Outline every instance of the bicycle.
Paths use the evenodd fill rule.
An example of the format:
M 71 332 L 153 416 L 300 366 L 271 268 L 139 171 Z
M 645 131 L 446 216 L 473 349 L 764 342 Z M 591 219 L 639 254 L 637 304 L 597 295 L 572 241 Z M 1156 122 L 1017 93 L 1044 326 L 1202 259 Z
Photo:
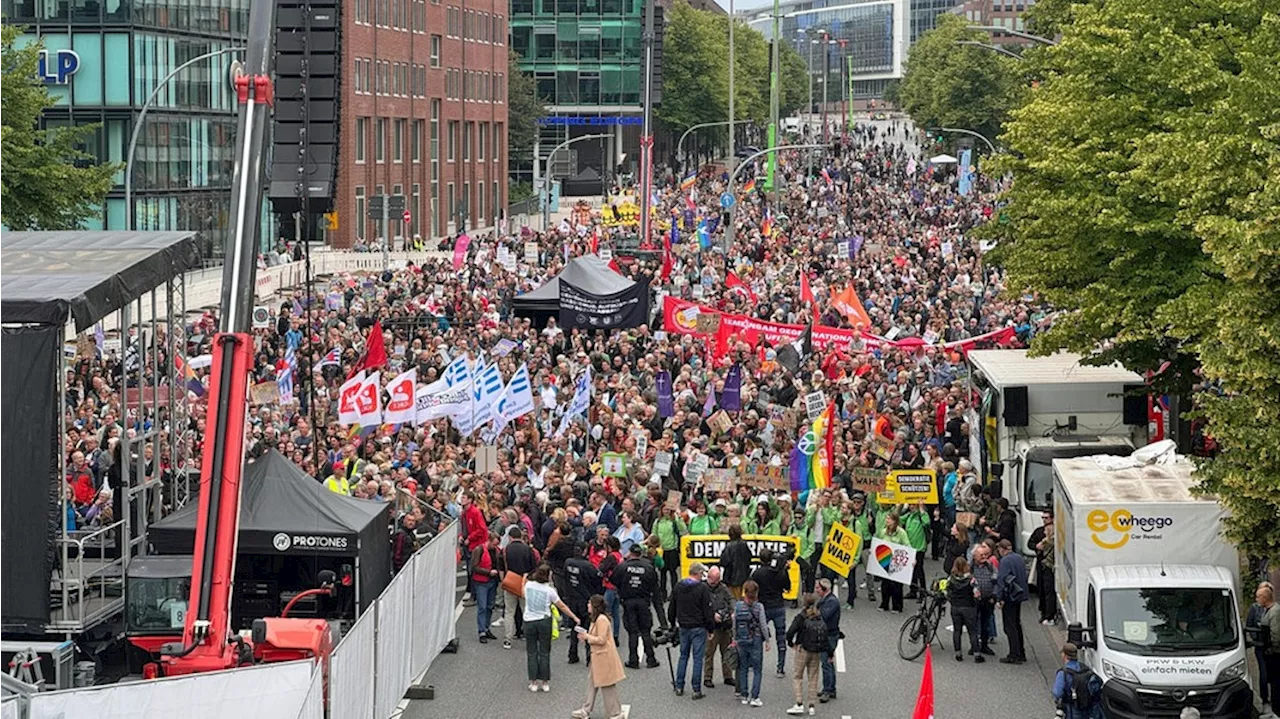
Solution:
M 898 653 L 903 660 L 911 661 L 923 654 L 925 648 L 937 638 L 937 632 L 945 611 L 947 601 L 942 580 L 937 580 L 929 590 L 925 591 L 916 614 L 908 618 L 901 627 L 898 642 Z

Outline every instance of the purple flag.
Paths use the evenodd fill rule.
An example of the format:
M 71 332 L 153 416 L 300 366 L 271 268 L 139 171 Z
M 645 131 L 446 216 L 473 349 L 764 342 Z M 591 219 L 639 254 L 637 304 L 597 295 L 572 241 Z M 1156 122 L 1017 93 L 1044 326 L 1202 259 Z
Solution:
M 720 407 L 728 411 L 741 411 L 741 393 L 742 375 L 740 366 L 735 364 L 728 370 L 720 400 Z
M 660 417 L 666 418 L 674 415 L 674 406 L 671 374 L 667 371 L 660 371 L 655 378 L 655 382 L 657 393 L 658 412 Z
M 850 244 L 850 259 L 856 259 L 857 255 L 860 251 L 864 243 L 864 237 L 861 235 L 856 235 L 852 240 Z
M 706 400 L 703 408 L 702 415 L 703 419 L 709 417 L 713 412 L 716 406 L 716 398 L 713 384 L 709 382 L 707 388 L 708 391 Z
M 793 448 L 790 457 L 790 466 L 789 470 L 790 486 L 791 490 L 795 492 L 800 492 L 806 490 L 807 477 L 809 462 L 809 458 L 798 448 Z

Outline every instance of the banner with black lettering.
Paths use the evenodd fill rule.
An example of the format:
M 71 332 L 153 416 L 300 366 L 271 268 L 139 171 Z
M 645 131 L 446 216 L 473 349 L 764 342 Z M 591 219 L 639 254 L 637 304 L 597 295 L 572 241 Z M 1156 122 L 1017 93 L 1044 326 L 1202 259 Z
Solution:
M 788 570 L 791 588 L 782 596 L 789 600 L 798 598 L 800 586 L 800 571 L 798 563 L 793 559 L 799 554 L 800 542 L 799 537 L 778 535 L 744 535 L 743 537 L 751 551 L 751 563 L 758 566 L 761 562 L 760 555 L 765 548 L 773 549 L 776 563 L 790 559 Z M 709 567 L 720 563 L 720 557 L 729 541 L 728 535 L 686 535 L 681 538 L 680 549 L 680 572 L 682 578 L 687 577 L 692 563 L 699 562 Z
M 597 295 L 581 290 L 561 279 L 559 283 L 559 320 L 562 328 L 610 329 L 621 328 L 633 328 L 647 323 L 649 311 L 649 298 L 648 283 L 638 283 L 628 289 L 609 295 Z

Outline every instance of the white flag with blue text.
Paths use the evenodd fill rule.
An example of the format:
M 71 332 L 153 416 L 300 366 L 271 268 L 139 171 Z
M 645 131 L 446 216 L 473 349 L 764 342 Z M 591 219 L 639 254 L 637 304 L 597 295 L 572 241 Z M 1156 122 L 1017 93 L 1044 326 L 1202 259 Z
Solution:
M 512 377 L 510 381 L 503 390 L 497 402 L 495 414 L 495 424 L 504 425 L 534 410 L 535 404 L 527 365 L 522 365 Z
M 591 383 L 591 373 L 589 366 L 578 379 L 575 385 L 574 394 L 555 434 L 557 438 L 565 432 L 572 421 L 578 415 L 585 415 L 590 403 Z

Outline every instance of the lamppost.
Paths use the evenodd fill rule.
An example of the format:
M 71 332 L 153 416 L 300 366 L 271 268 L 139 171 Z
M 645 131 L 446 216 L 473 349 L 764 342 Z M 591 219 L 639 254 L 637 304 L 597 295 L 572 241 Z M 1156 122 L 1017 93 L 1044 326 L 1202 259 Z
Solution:
M 996 149 L 992 143 L 983 135 L 977 132 L 965 129 L 957 128 L 941 127 L 936 129 L 946 132 L 968 135 L 982 140 L 988 147 L 992 155 L 996 155 Z
M 796 144 L 792 145 L 783 145 L 770 147 L 755 153 L 745 158 L 730 174 L 726 188 L 726 192 L 733 196 L 737 176 L 744 167 L 750 166 L 751 162 L 760 156 L 772 153 L 771 157 L 776 157 L 778 152 L 783 150 L 814 149 L 825 147 L 820 144 Z M 736 200 L 729 208 L 729 224 L 725 231 L 726 243 L 726 255 L 733 244 L 735 237 L 735 224 L 737 204 Z
M 201 61 L 233 52 L 242 52 L 246 48 L 238 46 L 214 51 L 197 56 L 177 66 L 156 84 L 140 110 L 132 131 L 127 152 L 124 182 L 125 188 L 126 230 L 134 231 L 134 209 L 132 199 L 132 179 L 133 159 L 141 129 L 150 108 L 161 90 L 181 71 Z
M 770 120 L 767 132 L 767 145 L 772 146 L 777 142 L 780 108 L 780 44 L 781 40 L 780 21 L 780 0 L 773 0 L 771 40 L 772 50 L 770 68 Z M 766 187 L 772 194 L 776 203 L 778 193 L 778 186 L 775 180 L 777 160 L 776 155 L 771 155 L 767 158 Z
M 735 106 L 735 54 L 734 27 L 736 23 L 734 7 L 734 0 L 729 0 L 728 17 L 728 84 L 729 88 L 728 109 L 728 165 L 730 169 L 734 168 L 735 152 L 735 134 L 734 130 Z
M 552 179 L 551 163 L 556 152 L 576 142 L 593 139 L 605 139 L 612 136 L 607 134 L 590 134 L 568 139 L 553 148 L 545 160 L 546 164 L 543 180 L 544 201 L 543 206 L 543 232 L 547 231 L 549 226 L 550 212 L 551 183 Z
M 982 48 L 993 51 L 1020 61 L 1026 59 L 1021 55 L 1002 47 L 976 41 L 964 40 L 955 41 L 957 45 L 970 46 Z
M 681 136 L 678 141 L 676 155 L 678 161 L 682 154 L 682 145 L 687 136 L 695 130 L 707 127 L 713 127 L 727 125 L 731 122 L 723 121 L 716 121 L 696 124 L 688 128 Z M 749 120 L 733 120 L 732 124 L 746 124 L 752 122 Z
M 1004 34 L 1024 39 L 1030 40 L 1039 44 L 1052 46 L 1059 44 L 1051 39 L 997 26 L 977 25 L 968 25 L 969 28 L 997 34 Z

